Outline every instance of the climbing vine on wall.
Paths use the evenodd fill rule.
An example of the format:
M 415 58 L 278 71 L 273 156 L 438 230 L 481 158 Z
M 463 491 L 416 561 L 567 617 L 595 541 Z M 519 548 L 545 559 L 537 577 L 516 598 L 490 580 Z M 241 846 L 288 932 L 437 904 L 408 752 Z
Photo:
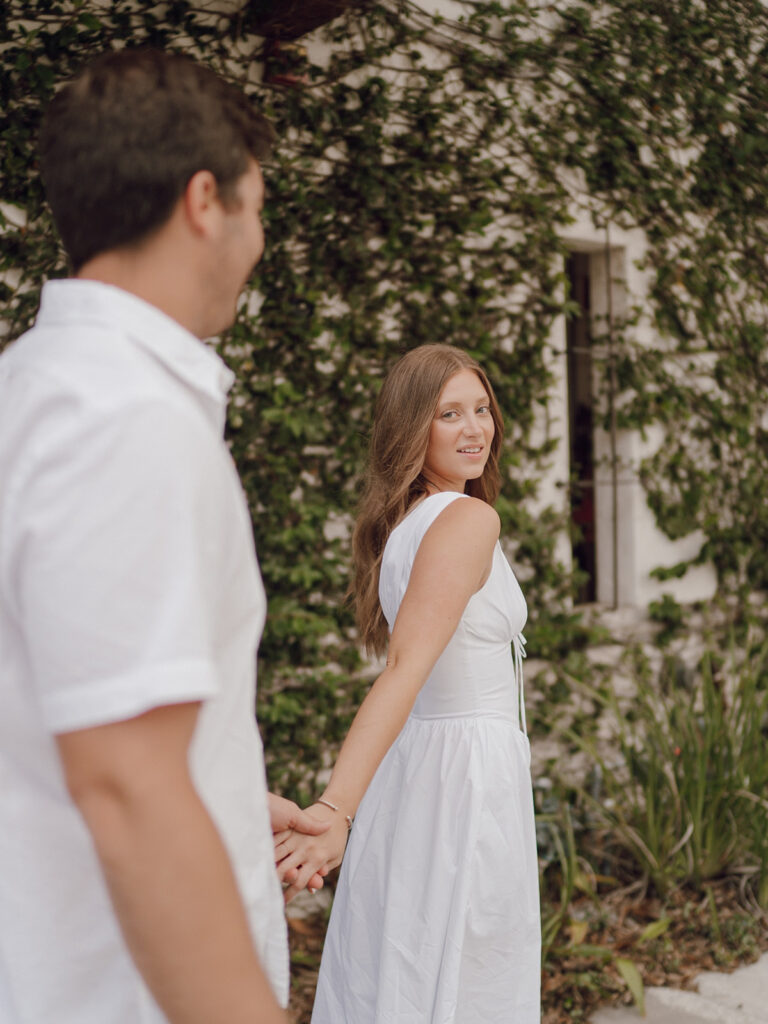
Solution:
M 11 0 L 0 10 L 1 263 L 6 339 L 17 335 L 34 315 L 40 280 L 67 272 L 45 209 L 35 164 L 34 139 L 41 109 L 57 82 L 105 47 L 150 44 L 189 53 L 239 82 L 275 121 L 279 139 L 267 178 L 267 248 L 234 325 L 219 345 L 237 375 L 229 416 L 229 437 L 250 501 L 270 607 L 262 652 L 260 713 L 274 782 L 306 795 L 363 686 L 351 615 L 343 600 L 348 574 L 348 537 L 372 402 L 385 368 L 410 346 L 438 340 L 463 346 L 483 361 L 500 396 L 508 427 L 500 512 L 531 605 L 530 650 L 569 666 L 585 634 L 569 607 L 572 580 L 556 558 L 556 539 L 567 524 L 563 512 L 534 503 L 562 424 L 543 429 L 551 383 L 553 321 L 567 310 L 562 234 L 575 204 L 593 209 L 597 220 L 646 230 L 652 306 L 639 312 L 656 327 L 658 344 L 639 346 L 629 330 L 619 336 L 620 427 L 661 430 L 664 442 L 643 467 L 643 479 L 661 528 L 674 538 L 698 526 L 706 539 L 700 557 L 714 561 L 725 589 L 764 586 L 768 532 L 765 416 L 768 87 L 765 76 L 768 12 L 758 0 L 667 1 L 451 2 L 440 15 L 407 0 L 361 3 L 296 46 L 270 50 L 271 84 L 260 77 L 268 45 L 258 34 L 252 6 L 219 14 L 187 2 L 42 0 L 34 6 Z

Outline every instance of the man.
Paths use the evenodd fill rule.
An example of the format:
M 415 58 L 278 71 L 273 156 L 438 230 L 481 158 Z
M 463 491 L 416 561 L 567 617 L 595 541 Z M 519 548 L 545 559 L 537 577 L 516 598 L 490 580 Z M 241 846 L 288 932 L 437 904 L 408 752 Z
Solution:
M 74 270 L 74 278 L 45 284 L 37 324 L 0 357 L 0 1020 L 5 1024 L 278 1024 L 285 1021 L 288 969 L 281 891 L 275 874 L 262 750 L 253 718 L 255 654 L 266 612 L 245 499 L 222 437 L 230 372 L 202 341 L 232 323 L 238 295 L 263 250 L 261 162 L 270 150 L 271 129 L 240 92 L 186 58 L 150 51 L 123 51 L 102 56 L 55 96 L 41 131 L 41 169 L 51 207 Z M 293 803 L 272 799 L 273 827 L 317 828 Z

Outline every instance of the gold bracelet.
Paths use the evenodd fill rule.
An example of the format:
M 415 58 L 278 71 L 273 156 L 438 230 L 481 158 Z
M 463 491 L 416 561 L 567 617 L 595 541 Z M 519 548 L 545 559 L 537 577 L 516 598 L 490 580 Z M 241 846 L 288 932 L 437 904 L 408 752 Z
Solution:
M 316 802 L 329 808 L 335 812 L 339 811 L 338 806 L 323 798 L 318 798 Z M 352 829 L 353 820 L 351 816 L 345 815 L 348 831 Z

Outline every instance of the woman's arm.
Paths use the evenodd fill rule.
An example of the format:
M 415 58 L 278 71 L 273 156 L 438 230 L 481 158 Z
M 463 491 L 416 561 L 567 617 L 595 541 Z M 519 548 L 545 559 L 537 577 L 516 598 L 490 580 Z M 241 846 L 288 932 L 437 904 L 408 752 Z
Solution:
M 475 498 L 453 501 L 436 519 L 421 542 L 390 641 L 387 664 L 360 707 L 345 740 L 323 798 L 339 807 L 338 813 L 322 804 L 312 805 L 311 815 L 332 822 L 328 833 L 315 837 L 291 834 L 275 849 L 280 878 L 290 877 L 298 867 L 298 875 L 285 896 L 290 899 L 318 869 L 335 867 L 342 859 L 347 837 L 346 815 L 353 816 L 381 760 L 401 730 L 426 679 L 454 633 L 470 597 L 483 586 L 489 574 L 500 527 L 498 515 L 491 506 Z

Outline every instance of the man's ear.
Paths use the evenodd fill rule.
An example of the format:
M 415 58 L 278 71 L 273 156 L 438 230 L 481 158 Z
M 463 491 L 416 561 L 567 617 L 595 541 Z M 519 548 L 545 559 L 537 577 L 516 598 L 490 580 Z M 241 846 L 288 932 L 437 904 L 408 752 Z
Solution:
M 223 211 L 216 180 L 212 172 L 205 170 L 200 170 L 193 175 L 188 182 L 182 198 L 185 213 L 190 226 L 195 233 L 208 237 L 216 233 Z

